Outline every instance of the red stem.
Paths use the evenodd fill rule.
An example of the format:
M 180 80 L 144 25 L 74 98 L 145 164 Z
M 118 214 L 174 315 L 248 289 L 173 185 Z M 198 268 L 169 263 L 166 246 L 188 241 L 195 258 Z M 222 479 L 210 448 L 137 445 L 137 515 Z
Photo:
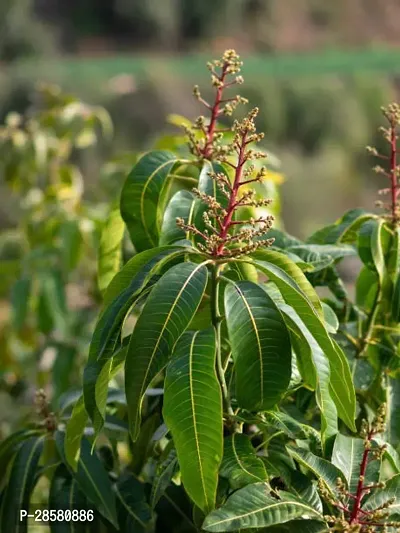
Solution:
M 398 185 L 397 168 L 397 144 L 396 125 L 393 121 L 391 124 L 391 147 L 390 166 L 391 170 L 390 174 L 391 182 L 391 202 L 392 218 L 395 223 L 397 220 L 397 200 L 399 193 Z
M 219 237 L 223 240 L 225 240 L 232 225 L 232 218 L 235 210 L 238 205 L 237 198 L 240 187 L 242 185 L 241 180 L 243 167 L 246 161 L 246 142 L 247 132 L 245 132 L 242 137 L 238 158 L 238 163 L 236 167 L 234 181 L 232 187 L 232 193 L 231 193 L 227 209 L 227 213 L 223 219 L 221 231 Z M 215 255 L 219 256 L 223 255 L 223 250 L 226 242 L 221 242 L 216 249 Z
M 350 524 L 359 523 L 359 516 L 362 501 L 364 494 L 364 488 L 365 476 L 368 464 L 368 460 L 369 454 L 371 450 L 368 444 L 364 451 L 362 460 L 360 468 L 360 474 L 354 504 L 350 518 Z M 375 433 L 371 430 L 368 434 L 367 440 L 369 444 L 370 443 Z
M 218 85 L 216 94 L 215 101 L 211 109 L 211 115 L 210 122 L 207 129 L 207 139 L 202 154 L 206 159 L 211 157 L 212 152 L 212 144 L 214 140 L 214 136 L 217 124 L 217 120 L 220 113 L 220 106 L 222 102 L 222 98 L 223 92 L 226 87 L 225 80 L 227 73 L 227 69 L 228 65 L 224 63 L 220 77 L 218 78 L 221 83 Z

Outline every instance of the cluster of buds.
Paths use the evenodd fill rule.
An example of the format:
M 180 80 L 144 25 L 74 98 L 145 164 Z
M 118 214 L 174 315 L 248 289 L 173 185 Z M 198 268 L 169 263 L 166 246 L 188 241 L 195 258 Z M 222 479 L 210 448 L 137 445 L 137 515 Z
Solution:
M 380 131 L 390 147 L 390 155 L 380 154 L 376 148 L 368 146 L 367 151 L 372 155 L 386 162 L 385 168 L 377 164 L 373 170 L 378 174 L 385 176 L 390 182 L 390 186 L 382 189 L 379 192 L 380 195 L 390 195 L 390 202 L 376 201 L 377 207 L 385 209 L 389 214 L 390 220 L 395 224 L 400 223 L 400 206 L 399 202 L 400 188 L 399 178 L 400 176 L 400 165 L 397 164 L 397 158 L 398 150 L 397 146 L 398 136 L 398 128 L 400 124 L 400 106 L 394 102 L 386 108 L 382 108 L 382 112 L 388 122 L 389 126 L 380 128 Z
M 202 97 L 199 87 L 195 85 L 193 93 L 196 99 L 207 109 L 210 116 L 207 120 L 204 116 L 199 116 L 191 127 L 185 127 L 186 133 L 189 139 L 189 147 L 192 153 L 200 159 L 217 160 L 219 157 L 230 154 L 231 147 L 223 143 L 224 133 L 231 130 L 231 128 L 218 128 L 218 120 L 223 116 L 232 116 L 237 107 L 241 104 L 247 103 L 247 100 L 239 95 L 231 97 L 225 97 L 224 93 L 227 88 L 243 83 L 243 78 L 240 74 L 242 63 L 237 53 L 233 50 L 227 50 L 220 59 L 207 64 L 208 68 L 211 73 L 211 79 L 212 85 L 215 89 L 215 99 L 212 105 Z
M 49 433 L 54 433 L 57 428 L 57 421 L 54 412 L 50 411 L 50 407 L 47 398 L 46 394 L 43 389 L 38 389 L 35 394 L 35 402 L 37 409 L 37 413 L 41 420 L 41 425 L 43 425 Z
M 258 109 L 254 108 L 242 121 L 235 121 L 232 128 L 233 132 L 233 139 L 225 145 L 223 150 L 219 149 L 213 152 L 214 160 L 231 167 L 233 175 L 232 181 L 225 172 L 210 172 L 209 176 L 214 181 L 223 201 L 219 201 L 216 197 L 201 192 L 196 188 L 192 191 L 206 206 L 201 227 L 193 223 L 189 224 L 182 218 L 177 218 L 177 225 L 185 231 L 198 236 L 198 249 L 214 258 L 238 257 L 252 253 L 260 246 L 268 246 L 273 243 L 273 239 L 264 238 L 271 227 L 273 222 L 273 215 L 262 216 L 245 220 L 236 220 L 236 214 L 242 207 L 253 208 L 266 207 L 272 202 L 268 199 L 258 199 L 255 191 L 250 186 L 255 183 L 261 183 L 267 172 L 265 166 L 256 171 L 254 161 L 266 158 L 265 153 L 251 148 L 253 144 L 259 142 L 264 136 L 256 131 L 255 120 L 258 114 Z
M 394 502 L 395 498 L 389 499 L 379 506 L 371 510 L 362 509 L 364 498 L 374 490 L 385 488 L 385 483 L 381 482 L 366 485 L 366 472 L 371 459 L 380 460 L 385 451 L 385 446 L 378 446 L 373 443 L 374 438 L 385 431 L 386 405 L 384 404 L 378 410 L 375 418 L 371 424 L 366 421 L 362 422 L 360 434 L 364 441 L 364 451 L 361 463 L 358 483 L 355 494 L 349 492 L 345 483 L 340 477 L 336 480 L 337 493 L 335 498 L 320 479 L 319 483 L 319 490 L 323 499 L 338 510 L 338 515 L 329 515 L 324 517 L 330 525 L 330 531 L 335 531 L 349 533 L 372 533 L 386 531 L 389 527 L 400 528 L 400 523 L 388 521 L 389 514 L 388 509 Z

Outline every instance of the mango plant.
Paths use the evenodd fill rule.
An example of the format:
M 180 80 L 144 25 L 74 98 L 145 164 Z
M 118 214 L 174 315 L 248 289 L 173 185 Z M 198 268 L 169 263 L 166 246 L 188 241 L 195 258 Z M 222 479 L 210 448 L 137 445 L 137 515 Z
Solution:
M 257 108 L 231 123 L 229 118 L 244 99 L 230 94 L 231 88 L 243 82 L 240 58 L 230 49 L 220 59 L 209 64 L 214 98 L 209 102 L 195 86 L 194 94 L 207 113 L 185 127 L 189 151 L 156 149 L 141 156 L 126 179 L 118 206 L 111 211 L 100 244 L 99 277 L 104 303 L 94 331 L 83 376 L 83 390 L 66 393 L 53 411 L 43 392 L 38 393 L 39 420 L 30 429 L 11 436 L 0 447 L 0 457 L 10 464 L 3 482 L 1 526 L 4 531 L 27 531 L 28 522 L 17 519 L 42 486 L 49 488 L 49 509 L 86 511 L 81 520 L 49 520 L 51 532 L 73 531 L 76 526 L 88 531 L 158 532 L 223 531 L 311 532 L 334 531 L 360 532 L 397 531 L 400 462 L 396 450 L 387 443 L 385 401 L 374 416 L 368 410 L 361 424 L 350 364 L 341 341 L 341 308 L 337 301 L 322 302 L 313 285 L 329 271 L 336 275 L 336 262 L 354 250 L 340 242 L 306 245 L 273 228 L 274 220 L 263 184 L 268 174 L 262 134 L 256 131 Z M 136 253 L 124 264 L 121 248 L 125 227 Z M 332 286 L 337 294 L 343 288 L 338 274 Z

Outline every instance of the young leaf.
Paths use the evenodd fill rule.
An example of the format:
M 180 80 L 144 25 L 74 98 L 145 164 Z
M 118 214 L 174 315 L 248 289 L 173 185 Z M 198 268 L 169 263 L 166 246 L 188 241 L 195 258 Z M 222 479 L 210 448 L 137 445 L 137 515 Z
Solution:
M 183 484 L 188 494 L 200 509 L 207 512 L 214 508 L 218 481 L 218 469 L 222 458 L 223 448 L 222 403 L 221 392 L 215 369 L 216 340 L 214 328 L 202 331 L 184 334 L 178 342 L 174 351 L 173 357 L 167 368 L 163 413 L 166 423 L 172 434 L 178 457 Z
M 115 495 L 107 473 L 97 455 L 91 453 L 91 446 L 88 440 L 84 438 L 81 442 L 81 449 L 77 468 L 76 472 L 72 472 L 73 477 L 79 485 L 80 489 L 85 495 L 96 507 L 99 512 L 116 527 L 118 526 Z M 68 466 L 65 454 L 65 435 L 62 431 L 57 431 L 55 437 L 57 449 L 66 466 Z
M 220 470 L 220 475 L 228 479 L 232 489 L 237 489 L 249 484 L 262 481 L 267 481 L 268 479 L 264 464 L 261 459 L 257 456 L 249 438 L 247 435 L 236 433 L 224 439 L 224 450 L 223 459 Z
M 130 429 L 133 440 L 137 439 L 140 430 L 141 408 L 143 396 L 150 383 L 165 366 L 176 342 L 184 332 L 196 312 L 205 291 L 208 276 L 207 269 L 204 264 L 183 263 L 175 266 L 163 275 L 151 293 L 135 326 L 128 349 L 125 371 L 125 388 L 127 396 Z
M 296 499 L 289 494 L 281 492 L 282 499 L 278 500 L 269 495 L 269 487 L 264 483 L 256 483 L 247 486 L 235 492 L 222 507 L 214 511 L 207 516 L 203 525 L 204 530 L 217 533 L 219 532 L 232 531 L 248 528 L 255 528 L 268 527 L 288 522 L 297 518 L 301 518 L 304 520 L 318 519 L 323 520 L 322 516 L 310 506 Z
M 266 274 L 278 287 L 286 303 L 294 309 L 329 360 L 331 373 L 330 382 L 330 391 L 338 411 L 339 416 L 351 430 L 355 431 L 355 419 L 356 401 L 354 387 L 348 362 L 342 350 L 329 335 L 320 317 L 301 287 L 282 268 L 284 261 L 264 251 L 258 253 L 256 257 L 263 257 L 269 261 L 256 259 L 253 263 L 261 272 Z M 311 285 L 307 292 L 313 291 L 316 299 L 319 299 Z
M 68 510 L 70 511 L 87 509 L 87 500 L 83 493 L 81 492 L 77 483 L 69 473 L 65 465 L 62 464 L 57 467 L 51 482 L 49 498 L 49 509 L 61 510 L 64 511 Z M 85 533 L 86 525 L 84 522 L 72 521 L 61 521 L 58 520 L 50 522 L 50 529 L 51 533 Z
M 170 244 L 183 239 L 191 240 L 190 232 L 186 232 L 179 227 L 176 222 L 176 218 L 182 218 L 186 224 L 192 224 L 193 222 L 196 202 L 196 199 L 192 193 L 185 190 L 183 190 L 176 193 L 171 199 L 165 211 L 161 231 L 160 240 L 159 245 L 165 245 Z
M 0 530 L 5 532 L 22 533 L 27 533 L 27 522 L 20 519 L 20 510 L 29 510 L 30 497 L 36 482 L 35 476 L 44 445 L 45 436 L 32 436 L 23 442 L 15 455 L 10 473 L 8 485 L 7 485 L 2 499 L 1 526 Z
M 226 319 L 235 367 L 237 401 L 240 406 L 249 410 L 264 410 L 273 407 L 279 400 L 289 385 L 291 373 L 291 347 L 289 334 L 282 316 L 276 305 L 267 293 L 261 287 L 251 282 L 243 281 L 227 285 L 225 292 L 225 301 Z
M 177 160 L 174 154 L 167 151 L 153 151 L 144 155 L 133 168 L 123 187 L 121 195 L 121 215 L 127 227 L 136 251 L 140 252 L 157 245 L 158 241 L 162 218 L 161 208 L 162 209 L 166 186 L 168 182 L 168 176 Z
M 124 222 L 120 214 L 119 205 L 113 207 L 109 214 L 102 231 L 98 255 L 98 285 L 101 292 L 105 291 L 110 282 L 119 271 L 122 259 L 122 243 L 125 227 Z

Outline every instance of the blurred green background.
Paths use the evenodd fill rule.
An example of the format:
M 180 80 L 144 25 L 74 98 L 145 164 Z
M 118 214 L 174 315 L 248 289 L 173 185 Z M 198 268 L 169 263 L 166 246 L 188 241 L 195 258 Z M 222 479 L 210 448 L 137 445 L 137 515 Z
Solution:
M 284 221 L 288 230 L 301 236 L 339 216 L 343 210 L 356 205 L 373 206 L 374 191 L 380 186 L 370 172 L 371 162 L 365 154 L 365 145 L 378 143 L 377 129 L 380 123 L 380 106 L 397 97 L 400 57 L 398 23 L 400 19 L 400 2 L 396 0 L 68 0 L 2 0 L 0 10 L 0 117 L 2 121 L 10 110 L 25 111 L 37 80 L 55 82 L 92 104 L 103 104 L 111 114 L 115 127 L 114 140 L 85 155 L 86 194 L 98 194 L 99 170 L 104 162 L 122 152 L 146 148 L 160 131 L 167 128 L 165 117 L 172 111 L 193 118 L 199 112 L 190 90 L 194 82 L 208 82 L 203 60 L 219 55 L 226 47 L 234 47 L 245 59 L 243 94 L 261 108 L 260 129 L 265 131 L 268 147 L 279 156 L 287 179 L 283 188 Z M 2 188 L 0 204 L 0 226 L 12 226 L 19 214 Z

